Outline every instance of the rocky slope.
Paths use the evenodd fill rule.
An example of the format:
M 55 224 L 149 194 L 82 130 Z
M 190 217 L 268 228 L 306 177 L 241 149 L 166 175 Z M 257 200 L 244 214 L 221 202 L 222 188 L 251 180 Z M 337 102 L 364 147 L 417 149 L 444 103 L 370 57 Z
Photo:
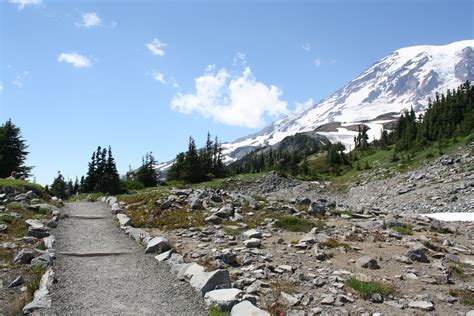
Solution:
M 254 134 L 243 137 L 233 142 L 224 144 L 224 152 L 229 162 L 239 158 L 256 147 L 276 144 L 288 136 L 303 132 L 312 131 L 320 127 L 319 133 L 327 137 L 332 142 L 341 141 L 348 147 L 353 145 L 353 137 L 357 131 L 352 131 L 351 126 L 363 123 L 369 126 L 369 139 L 378 138 L 382 127 L 395 119 L 390 113 L 398 114 L 405 109 L 412 107 L 417 111 L 421 111 L 426 108 L 429 97 L 433 97 L 436 92 L 444 92 L 448 89 L 455 88 L 465 81 L 474 79 L 474 40 L 465 40 L 442 46 L 414 46 L 400 49 L 385 57 L 370 67 L 355 79 L 326 99 L 302 113 L 294 114 L 274 122 L 269 126 Z
M 142 235 L 150 244 L 150 236 L 166 236 L 170 246 L 180 255 L 171 256 L 171 252 L 155 257 L 160 261 L 170 262 L 171 271 L 183 280 L 192 280 L 194 271 L 228 271 L 231 283 L 217 285 L 227 288 L 227 300 L 207 295 L 206 302 L 228 309 L 250 303 L 274 313 L 291 310 L 291 314 L 350 313 L 369 315 L 373 313 L 415 315 L 422 313 L 445 315 L 472 315 L 474 300 L 474 253 L 473 242 L 474 222 L 443 222 L 419 214 L 438 212 L 474 212 L 474 166 L 473 149 L 472 145 L 425 164 L 418 170 L 403 174 L 390 170 L 383 173 L 376 169 L 363 173 L 358 181 L 347 191 L 334 191 L 328 183 L 307 182 L 284 178 L 273 173 L 252 181 L 229 179 L 218 188 L 163 189 L 120 198 L 114 211 L 126 213 L 117 215 L 132 239 Z

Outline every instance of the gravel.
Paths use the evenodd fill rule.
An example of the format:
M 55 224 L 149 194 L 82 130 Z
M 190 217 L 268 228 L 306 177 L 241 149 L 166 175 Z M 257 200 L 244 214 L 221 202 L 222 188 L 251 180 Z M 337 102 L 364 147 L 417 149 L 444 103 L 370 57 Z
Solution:
M 156 315 L 169 314 L 174 315 L 181 314 L 204 315 L 208 314 L 204 300 L 186 283 L 177 281 L 165 264 L 157 263 L 152 255 L 143 255 L 143 250 L 121 232 L 110 215 L 110 210 L 105 204 L 84 202 L 67 204 L 64 210 L 68 214 L 82 217 L 95 216 L 103 216 L 104 218 L 89 219 L 73 217 L 63 220 L 55 233 L 57 240 L 56 244 L 57 258 L 54 268 L 58 282 L 52 286 L 52 314 L 106 314 L 135 315 L 152 314 Z M 104 255 L 116 253 L 116 255 Z M 70 254 L 81 254 L 75 256 Z M 88 256 L 83 254 L 93 254 Z

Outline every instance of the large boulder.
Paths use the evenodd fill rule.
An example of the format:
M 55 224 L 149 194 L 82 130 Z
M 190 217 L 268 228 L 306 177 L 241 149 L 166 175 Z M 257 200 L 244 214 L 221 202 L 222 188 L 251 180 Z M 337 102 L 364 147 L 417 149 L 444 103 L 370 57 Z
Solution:
M 191 279 L 193 276 L 203 272 L 205 272 L 206 269 L 202 266 L 194 262 L 187 264 L 180 269 L 177 275 L 177 278 L 181 280 Z
M 28 235 L 33 237 L 40 238 L 48 237 L 50 235 L 48 227 L 46 227 L 43 223 L 38 220 L 32 219 L 27 219 L 29 220 L 25 220 L 25 221 L 28 226 Z
M 324 214 L 329 208 L 334 207 L 335 207 L 335 203 L 333 202 L 329 202 L 328 200 L 324 199 L 318 199 L 317 201 L 313 201 L 309 206 L 307 212 L 308 214 L 313 215 L 319 216 L 324 215 Z
M 159 251 L 160 253 L 168 250 L 171 248 L 168 239 L 164 237 L 152 237 L 148 242 L 146 248 L 145 253 L 153 253 Z
M 244 243 L 245 247 L 250 248 L 256 248 L 260 247 L 261 243 L 261 240 L 257 238 L 250 238 L 252 239 L 245 240 Z
M 242 292 L 242 290 L 234 288 L 227 289 L 220 289 L 207 292 L 204 297 L 207 305 L 211 306 L 214 305 L 218 307 L 223 311 L 230 311 L 233 306 L 238 302 L 238 297 Z
M 262 238 L 262 233 L 259 231 L 255 229 L 252 229 L 245 231 L 243 234 L 244 237 L 248 239 L 254 238 L 258 238 L 258 239 Z
M 223 269 L 219 269 L 211 272 L 202 272 L 197 274 L 192 277 L 190 281 L 190 285 L 199 293 L 203 296 L 208 292 L 216 289 L 229 288 L 230 286 L 230 279 L 228 270 Z
M 243 301 L 233 306 L 231 310 L 231 316 L 242 316 L 246 315 L 257 316 L 270 316 L 270 313 L 267 312 L 257 307 L 250 302 L 246 300 Z
M 203 203 L 201 199 L 197 196 L 196 196 L 191 199 L 190 204 L 191 209 L 195 210 L 199 210 L 203 208 Z
M 430 262 L 426 254 L 426 249 L 424 246 L 420 245 L 415 245 L 413 248 L 408 251 L 407 256 L 411 261 L 415 261 L 424 263 L 428 263 Z

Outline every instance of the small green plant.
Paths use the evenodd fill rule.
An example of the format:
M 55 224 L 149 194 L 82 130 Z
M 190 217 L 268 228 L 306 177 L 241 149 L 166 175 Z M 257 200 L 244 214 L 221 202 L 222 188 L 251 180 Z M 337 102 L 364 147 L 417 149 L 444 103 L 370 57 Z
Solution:
M 291 216 L 283 216 L 275 222 L 275 227 L 294 232 L 307 232 L 317 225 L 316 223 L 308 219 Z
M 212 316 L 229 316 L 231 315 L 230 312 L 226 312 L 221 310 L 218 306 L 214 305 L 213 304 L 210 308 L 209 315 Z
M 392 227 L 393 230 L 403 235 L 411 235 L 413 234 L 412 227 L 411 225 L 405 225 L 403 226 L 396 226 Z
M 253 198 L 257 201 L 266 202 L 267 200 L 264 196 L 258 195 L 254 195 Z
M 374 294 L 379 294 L 383 296 L 386 296 L 394 292 L 393 286 L 385 283 L 377 282 L 373 281 L 367 282 L 361 281 L 354 277 L 350 277 L 346 282 L 346 285 L 351 288 L 360 295 L 363 299 L 368 299 Z
M 459 298 L 459 302 L 464 305 L 470 306 L 474 306 L 474 293 L 471 292 L 467 290 L 455 289 L 450 289 L 449 292 L 450 295 L 455 297 Z
M 341 242 L 335 239 L 332 238 L 320 243 L 321 246 L 324 246 L 329 248 L 333 248 L 344 247 L 346 250 L 350 248 L 350 247 L 347 243 Z
M 225 228 L 224 231 L 227 235 L 233 236 L 237 236 L 240 235 L 241 231 L 239 229 L 229 228 Z

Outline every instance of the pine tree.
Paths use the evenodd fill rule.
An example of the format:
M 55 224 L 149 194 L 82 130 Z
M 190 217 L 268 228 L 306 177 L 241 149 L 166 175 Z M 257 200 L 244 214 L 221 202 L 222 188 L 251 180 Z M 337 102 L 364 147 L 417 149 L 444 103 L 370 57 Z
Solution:
M 28 154 L 26 142 L 21 135 L 21 130 L 10 121 L 9 119 L 6 123 L 0 126 L 0 178 L 5 178 L 10 176 L 14 171 L 26 177 L 30 176 L 31 167 L 25 165 L 25 161 Z
M 109 145 L 108 150 L 108 154 L 105 165 L 104 170 L 103 180 L 102 187 L 102 192 L 106 192 L 111 194 L 115 194 L 121 192 L 121 184 L 120 179 L 112 153 L 111 147 Z
M 142 165 L 135 174 L 136 179 L 142 183 L 146 187 L 150 187 L 157 186 L 158 182 L 158 175 L 156 169 L 155 170 L 156 161 L 151 151 L 150 153 L 146 153 L 145 157 L 142 160 Z
M 68 195 L 67 194 L 67 185 L 60 171 L 58 171 L 58 176 L 54 179 L 53 183 L 49 189 L 49 192 L 53 195 L 57 197 L 62 199 L 66 199 Z

